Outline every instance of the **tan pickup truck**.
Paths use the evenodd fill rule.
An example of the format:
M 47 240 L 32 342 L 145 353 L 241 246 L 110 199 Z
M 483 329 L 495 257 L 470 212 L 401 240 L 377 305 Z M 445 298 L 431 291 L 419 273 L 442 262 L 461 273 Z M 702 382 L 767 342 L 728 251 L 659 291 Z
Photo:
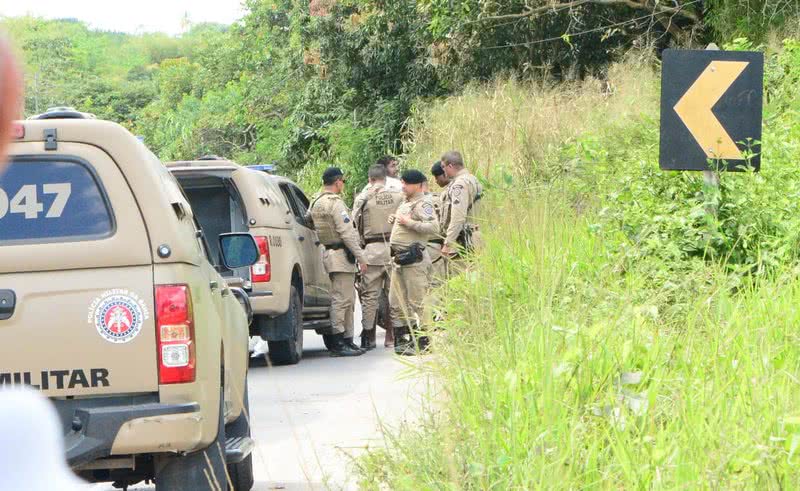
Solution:
M 204 241 L 190 206 L 172 175 L 140 141 L 119 125 L 64 109 L 15 123 L 15 138 L 10 145 L 10 166 L 0 178 L 0 387 L 29 385 L 50 398 L 63 422 L 67 462 L 83 479 L 126 486 L 142 481 L 154 481 L 159 491 L 228 489 L 249 490 L 253 483 L 247 391 L 248 341 L 247 296 L 228 286 L 209 260 L 209 250 L 218 250 L 230 268 L 247 268 L 257 260 L 257 246 L 249 234 L 227 234 Z
M 322 251 L 317 235 L 305 217 L 310 202 L 299 187 L 288 179 L 245 167 L 217 157 L 207 157 L 193 161 L 170 162 L 166 164 L 183 188 L 203 229 L 211 236 L 228 232 L 251 232 L 259 246 L 259 261 L 249 269 L 230 271 L 212 250 L 215 265 L 224 277 L 245 278 L 244 288 L 249 296 L 254 316 L 251 332 L 253 336 L 260 336 L 268 342 L 270 359 L 276 364 L 296 364 L 302 359 L 304 330 L 314 330 L 324 334 L 330 327 L 330 283 L 322 261 Z

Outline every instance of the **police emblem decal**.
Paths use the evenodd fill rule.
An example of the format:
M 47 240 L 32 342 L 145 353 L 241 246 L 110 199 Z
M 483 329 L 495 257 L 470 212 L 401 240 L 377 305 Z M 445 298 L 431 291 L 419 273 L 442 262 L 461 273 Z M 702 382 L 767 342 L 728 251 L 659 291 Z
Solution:
M 90 324 L 94 324 L 99 334 L 106 340 L 112 343 L 120 344 L 128 343 L 138 336 L 145 320 L 149 319 L 149 314 L 146 303 L 136 294 L 127 290 L 116 289 L 105 292 L 93 300 L 89 309 L 88 320 Z

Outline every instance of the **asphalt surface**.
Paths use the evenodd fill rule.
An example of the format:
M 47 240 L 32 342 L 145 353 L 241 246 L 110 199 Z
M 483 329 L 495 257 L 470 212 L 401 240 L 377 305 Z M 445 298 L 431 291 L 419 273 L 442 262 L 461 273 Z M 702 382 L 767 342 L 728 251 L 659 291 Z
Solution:
M 395 427 L 413 416 L 423 392 L 424 383 L 409 376 L 407 362 L 416 363 L 415 359 L 400 359 L 383 347 L 383 330 L 378 329 L 378 348 L 362 356 L 353 358 L 332 358 L 324 348 L 321 337 L 312 332 L 305 332 L 304 359 L 296 366 L 272 367 L 259 360 L 251 364 L 249 375 L 249 391 L 252 420 L 252 433 L 258 445 L 254 453 L 255 491 L 280 490 L 343 490 L 357 489 L 357 480 L 352 470 L 355 459 L 367 449 L 383 446 L 382 426 Z M 94 485 L 86 488 L 96 491 L 114 489 L 109 485 Z M 152 486 L 133 486 L 130 491 L 153 490 Z

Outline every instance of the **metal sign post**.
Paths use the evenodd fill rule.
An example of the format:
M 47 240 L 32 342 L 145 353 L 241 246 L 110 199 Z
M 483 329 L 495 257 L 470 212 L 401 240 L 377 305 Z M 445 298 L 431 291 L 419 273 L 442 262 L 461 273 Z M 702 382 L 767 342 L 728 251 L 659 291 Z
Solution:
M 714 196 L 719 196 L 720 176 L 718 169 L 711 170 L 703 170 L 704 184 L 704 197 L 706 201 L 705 211 L 707 215 L 716 218 L 718 209 L 717 211 L 716 201 L 710 201 L 707 191 L 710 189 L 714 191 Z M 719 47 L 714 43 L 712 43 L 707 46 L 706 50 L 715 51 L 719 51 Z

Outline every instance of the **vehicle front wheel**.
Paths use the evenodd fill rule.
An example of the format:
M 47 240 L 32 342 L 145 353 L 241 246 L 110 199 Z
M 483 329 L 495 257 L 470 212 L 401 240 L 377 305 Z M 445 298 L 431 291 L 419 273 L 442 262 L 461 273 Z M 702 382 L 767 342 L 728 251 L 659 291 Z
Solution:
M 269 353 L 270 358 L 273 364 L 278 365 L 290 365 L 297 364 L 302 359 L 303 351 L 303 340 L 304 332 L 302 318 L 302 305 L 299 294 L 296 288 L 292 285 L 290 293 L 290 301 L 289 308 L 286 313 L 276 318 L 275 321 L 280 331 L 289 330 L 293 333 L 293 338 L 288 340 L 280 341 L 268 341 Z

